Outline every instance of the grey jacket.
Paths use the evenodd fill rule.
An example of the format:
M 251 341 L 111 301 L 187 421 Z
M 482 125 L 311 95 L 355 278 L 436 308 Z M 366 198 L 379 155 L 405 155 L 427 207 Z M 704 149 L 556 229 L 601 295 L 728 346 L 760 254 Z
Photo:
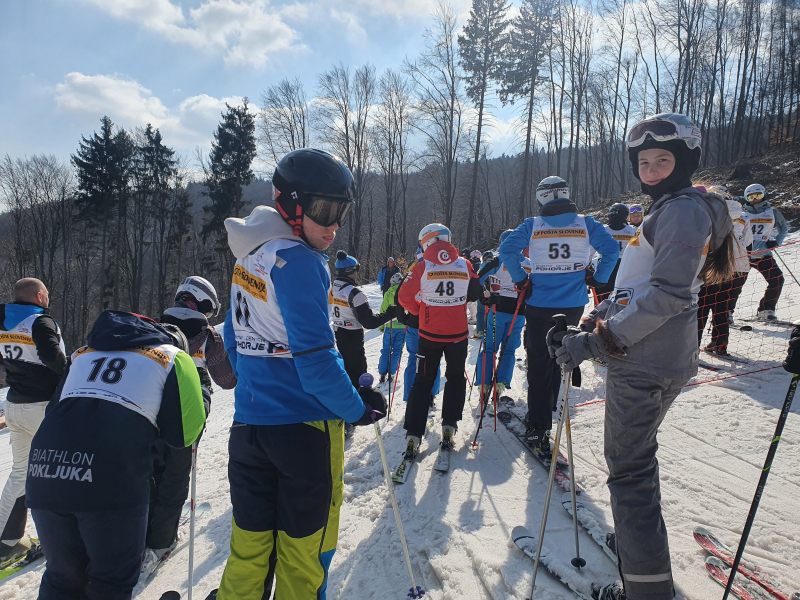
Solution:
M 710 251 L 716 250 L 733 227 L 726 203 L 721 198 L 700 192 L 694 188 L 686 188 L 678 192 L 663 196 L 650 207 L 642 225 L 642 234 L 653 247 L 655 256 L 649 289 L 627 306 L 604 301 L 591 314 L 606 320 L 606 325 L 627 355 L 622 357 L 607 356 L 607 361 L 668 379 L 689 379 L 698 372 L 697 303 L 691 292 L 707 239 L 710 235 Z

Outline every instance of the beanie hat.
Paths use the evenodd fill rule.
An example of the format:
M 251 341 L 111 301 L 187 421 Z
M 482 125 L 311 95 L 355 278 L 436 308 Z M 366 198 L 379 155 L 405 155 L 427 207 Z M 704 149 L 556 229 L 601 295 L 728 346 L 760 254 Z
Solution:
M 343 250 L 339 250 L 337 253 L 337 259 L 335 263 L 335 266 L 339 275 L 349 275 L 358 271 L 359 267 L 358 261 L 353 257 L 349 255 Z
M 641 183 L 641 190 L 655 200 L 667 193 L 677 191 L 691 186 L 691 177 L 699 167 L 701 156 L 701 151 L 700 147 L 689 149 L 684 140 L 676 139 L 661 142 L 649 137 L 642 144 L 628 149 L 629 158 L 635 178 L 640 179 L 638 164 L 638 154 L 643 150 L 658 148 L 669 151 L 675 158 L 675 168 L 666 178 L 654 186 Z

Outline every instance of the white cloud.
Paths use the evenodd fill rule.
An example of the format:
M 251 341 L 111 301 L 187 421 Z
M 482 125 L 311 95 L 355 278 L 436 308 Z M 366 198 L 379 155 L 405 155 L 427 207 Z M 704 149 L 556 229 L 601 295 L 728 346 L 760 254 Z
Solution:
M 222 55 L 226 64 L 234 66 L 243 65 L 266 66 L 275 55 L 296 45 L 300 35 L 283 21 L 283 9 L 271 7 L 267 0 L 204 0 L 200 6 L 190 10 L 187 16 L 181 7 L 168 0 L 81 0 L 106 12 L 115 18 L 129 20 L 144 28 L 160 34 L 173 41 L 186 44 L 198 50 Z M 296 11 L 290 8 L 287 12 L 291 17 Z
M 170 109 L 148 89 L 133 80 L 116 75 L 112 76 L 102 75 L 94 76 L 73 72 L 66 75 L 63 82 L 55 87 L 55 98 L 57 109 L 89 124 L 96 124 L 101 116 L 107 115 L 118 125 L 130 129 L 150 123 L 160 129 L 167 145 L 174 147 L 187 156 L 195 146 L 209 147 L 213 134 L 227 103 L 233 105 L 241 104 L 241 97 L 215 98 L 204 94 L 186 98 L 174 110 Z

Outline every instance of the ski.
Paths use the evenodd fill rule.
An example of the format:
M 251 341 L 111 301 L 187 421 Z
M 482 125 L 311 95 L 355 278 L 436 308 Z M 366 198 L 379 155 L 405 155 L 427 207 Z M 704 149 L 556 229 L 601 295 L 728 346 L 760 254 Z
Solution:
M 440 443 L 440 448 L 433 468 L 437 471 L 444 473 L 448 472 L 450 467 L 450 456 L 454 446 L 452 439 L 448 441 L 442 440 Z
M 699 360 L 699 367 L 700 367 L 707 370 L 714 371 L 723 371 L 723 367 L 713 365 L 702 360 Z
M 761 320 L 754 318 L 741 319 L 744 321 L 757 323 L 767 325 L 777 325 L 789 327 L 793 327 L 796 325 L 792 322 L 783 320 L 773 320 L 767 321 Z
M 576 497 L 577 521 L 603 550 L 606 555 L 613 561 L 615 565 L 618 564 L 616 552 L 609 544 L 609 536 L 613 536 L 613 533 L 609 533 L 603 530 L 600 524 L 592 513 L 585 506 L 579 497 Z M 570 516 L 572 516 L 572 500 L 570 492 L 565 492 L 561 498 L 561 504 L 566 509 Z
M 773 597 L 762 588 L 754 582 L 746 578 L 742 578 L 732 584 L 731 593 L 742 600 L 772 600 Z M 706 568 L 712 578 L 726 588 L 731 569 L 724 562 L 715 556 L 709 556 L 706 560 Z
M 711 357 L 721 360 L 741 363 L 745 363 L 750 362 L 745 358 L 736 356 L 728 354 L 724 355 L 715 354 L 712 352 L 705 350 L 702 351 Z
M 183 526 L 189 523 L 191 512 L 191 505 L 188 500 L 184 505 L 179 522 L 179 527 Z M 211 510 L 211 504 L 208 502 L 204 502 L 196 506 L 195 511 L 195 519 L 196 521 L 203 517 L 205 514 Z
M 591 581 L 581 575 L 577 570 L 567 563 L 558 560 L 556 556 L 543 544 L 539 564 L 580 598 L 584 600 L 592 600 L 591 591 Z M 525 527 L 517 526 L 512 530 L 512 540 L 525 554 L 535 561 L 536 557 L 538 540 Z
M 175 591 L 167 591 L 162 594 L 159 600 L 180 600 L 181 596 L 179 592 Z
M 505 409 L 502 409 L 498 406 L 497 418 L 520 442 L 527 451 L 533 456 L 549 471 L 551 463 L 551 456 L 540 454 L 525 441 L 524 433 L 526 428 L 522 420 L 516 415 Z M 568 465 L 566 460 L 563 456 L 559 454 L 557 462 L 557 466 L 555 474 L 555 480 L 565 492 L 570 490 L 570 480 L 568 472 L 566 469 Z M 576 493 L 580 493 L 580 489 L 576 484 Z
M 3 567 L 0 571 L 0 580 L 4 579 L 18 573 L 45 557 L 40 544 L 36 539 L 31 538 L 31 546 L 25 553 Z
M 694 531 L 694 538 L 700 546 L 723 562 L 725 566 L 729 568 L 733 565 L 735 554 L 731 549 L 708 530 L 702 527 L 696 527 Z M 781 600 L 792 600 L 788 593 L 781 591 L 777 585 L 773 583 L 765 573 L 755 565 L 748 561 L 742 560 L 739 565 L 738 572 L 746 578 L 756 583 L 773 596 Z

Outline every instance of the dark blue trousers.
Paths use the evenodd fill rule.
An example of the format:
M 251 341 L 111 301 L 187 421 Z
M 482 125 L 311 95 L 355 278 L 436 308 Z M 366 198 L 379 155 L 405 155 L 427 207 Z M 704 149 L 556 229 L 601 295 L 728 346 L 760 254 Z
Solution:
M 39 590 L 39 600 L 130 600 L 141 571 L 147 525 L 148 505 L 139 507 L 105 511 L 64 513 L 58 513 L 48 510 L 32 509 L 32 514 L 46 559 L 46 567 Z

